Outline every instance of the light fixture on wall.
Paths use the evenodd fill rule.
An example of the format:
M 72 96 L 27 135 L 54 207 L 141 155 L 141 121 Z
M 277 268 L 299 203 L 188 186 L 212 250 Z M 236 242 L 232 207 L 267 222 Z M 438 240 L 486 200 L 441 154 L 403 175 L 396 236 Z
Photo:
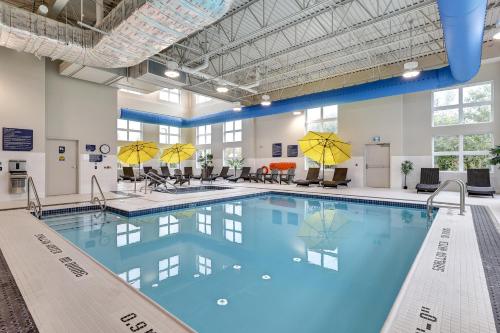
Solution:
M 233 111 L 238 112 L 242 110 L 242 108 L 241 103 L 238 102 L 237 104 L 236 102 L 233 108 Z
M 498 19 L 496 23 L 496 30 L 493 36 L 493 39 L 496 40 L 500 40 L 500 19 Z
M 178 70 L 178 64 L 174 61 L 167 61 L 166 64 L 166 69 L 164 73 L 165 75 L 166 76 L 170 78 L 177 78 L 181 75 L 180 74 Z
M 300 111 L 295 111 L 294 110 L 293 115 L 297 116 L 302 115 L 302 112 Z
M 230 90 L 225 86 L 218 86 L 216 89 L 217 92 L 222 93 L 226 93 Z
M 47 6 L 44 2 L 43 0 L 41 4 L 38 8 L 38 12 L 39 14 L 44 16 L 47 15 L 49 10 Z
M 264 106 L 269 106 L 271 105 L 270 96 L 266 94 L 265 94 L 260 98 L 262 98 L 261 105 Z
M 413 59 L 413 20 L 409 20 L 410 28 L 410 57 L 411 61 L 405 63 L 404 66 L 404 71 L 402 76 L 407 79 L 416 77 L 420 74 L 420 70 L 418 68 L 419 62 Z

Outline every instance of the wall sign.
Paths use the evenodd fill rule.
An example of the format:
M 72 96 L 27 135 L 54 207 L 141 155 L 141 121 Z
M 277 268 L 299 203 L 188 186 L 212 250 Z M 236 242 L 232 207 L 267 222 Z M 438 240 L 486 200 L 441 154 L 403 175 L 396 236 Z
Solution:
M 280 143 L 273 143 L 272 146 L 272 157 L 281 157 L 282 155 L 282 144 Z
M 4 151 L 33 151 L 33 130 L 29 129 L 7 128 L 3 127 L 3 136 L 2 147 Z
M 287 148 L 287 157 L 297 157 L 298 155 L 298 145 L 288 145 Z
M 65 152 L 65 146 L 59 146 L 59 154 L 64 154 Z
M 89 162 L 98 163 L 102 162 L 103 160 L 103 155 L 99 154 L 89 154 Z
M 88 144 L 86 144 L 86 151 L 89 152 L 94 152 L 96 149 L 96 145 Z

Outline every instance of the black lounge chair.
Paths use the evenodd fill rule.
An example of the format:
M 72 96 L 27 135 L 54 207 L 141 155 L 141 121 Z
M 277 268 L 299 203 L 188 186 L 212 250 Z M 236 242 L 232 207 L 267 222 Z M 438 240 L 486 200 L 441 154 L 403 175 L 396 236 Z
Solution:
M 191 167 L 184 167 L 184 178 L 188 180 L 189 184 L 190 183 L 190 179 L 192 179 L 194 175 L 193 174 L 193 168 Z
M 147 175 L 153 168 L 150 166 L 145 166 L 144 165 L 143 170 L 144 175 Z
M 420 182 L 416 186 L 417 194 L 420 192 L 435 192 L 438 188 L 440 184 L 439 175 L 439 168 L 421 168 L 420 178 Z
M 332 187 L 336 188 L 341 185 L 344 186 L 348 186 L 348 184 L 351 180 L 347 178 L 347 174 L 348 168 L 335 168 L 333 179 L 330 181 L 323 181 L 322 183 L 323 187 Z
M 160 177 L 161 176 L 166 179 L 175 179 L 175 177 L 171 174 L 168 166 L 162 166 L 161 168 L 160 166 L 161 173 Z
M 288 169 L 287 173 L 283 175 L 280 175 L 279 180 L 280 185 L 283 182 L 287 184 L 289 184 L 293 182 L 295 175 L 295 169 L 291 168 L 293 169 Z
M 190 183 L 190 178 L 183 175 L 181 170 L 180 169 L 176 169 L 174 170 L 174 174 L 175 180 L 174 185 L 177 184 L 182 185 L 187 182 L 189 185 Z
M 495 189 L 491 186 L 490 179 L 490 169 L 467 169 L 467 189 L 468 195 L 480 195 L 487 196 L 491 195 L 493 198 L 495 193 Z
M 124 167 L 122 168 L 123 172 L 123 176 L 121 178 L 124 180 L 136 181 L 140 181 L 144 178 L 140 176 L 136 176 L 133 170 L 133 167 Z
M 213 171 L 214 167 L 212 166 L 210 166 L 202 170 L 199 180 L 200 178 L 200 182 L 203 183 L 205 181 L 207 181 L 212 182 L 214 179 Z
M 206 177 L 205 172 L 206 170 L 208 175 L 212 175 L 214 167 L 212 166 L 207 166 L 206 168 L 202 168 L 201 171 L 202 172 L 198 175 L 194 175 L 192 178 L 200 180 L 204 177 Z
M 239 179 L 248 180 L 250 179 L 250 172 L 251 168 L 249 167 L 243 167 L 239 176 L 234 176 L 227 178 L 228 181 L 237 182 Z
M 321 181 L 320 177 L 319 179 L 320 168 L 309 168 L 308 171 L 307 175 L 305 180 L 296 180 L 295 182 L 297 186 L 308 186 L 312 184 L 319 184 Z
M 279 183 L 279 170 L 275 169 L 272 169 L 270 174 L 266 174 L 264 177 L 264 183 L 267 181 L 271 183 Z
M 255 173 L 250 174 L 250 179 L 249 177 L 250 182 L 254 181 L 258 183 L 258 182 L 262 182 L 264 181 L 263 176 L 264 178 L 263 169 L 264 168 L 258 168 Z
M 214 176 L 213 180 L 215 180 L 219 178 L 223 178 L 224 180 L 229 178 L 233 176 L 229 175 L 228 176 L 229 166 L 224 166 L 219 174 L 215 175 Z

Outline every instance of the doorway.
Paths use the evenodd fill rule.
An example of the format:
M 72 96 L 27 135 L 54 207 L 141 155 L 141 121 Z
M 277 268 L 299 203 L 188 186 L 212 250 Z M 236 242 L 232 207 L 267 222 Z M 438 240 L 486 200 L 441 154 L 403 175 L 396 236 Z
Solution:
M 48 139 L 46 145 L 46 169 L 47 195 L 57 195 L 76 194 L 77 192 L 78 176 L 78 142 L 73 140 Z
M 386 143 L 382 144 L 367 144 L 365 147 L 366 175 L 365 173 L 366 186 L 378 188 L 390 188 L 390 144 Z

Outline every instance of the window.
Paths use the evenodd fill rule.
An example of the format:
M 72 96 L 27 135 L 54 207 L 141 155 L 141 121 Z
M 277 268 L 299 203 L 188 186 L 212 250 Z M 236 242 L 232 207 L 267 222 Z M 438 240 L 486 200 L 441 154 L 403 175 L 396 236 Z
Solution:
M 175 144 L 180 142 L 180 128 L 172 126 L 159 125 L 159 130 L 159 142 L 162 144 Z
M 199 158 L 203 156 L 206 156 L 207 154 L 211 154 L 211 149 L 209 148 L 205 149 L 201 148 L 202 149 L 197 149 L 196 154 L 196 167 L 197 169 L 201 169 L 202 166 L 200 165 L 203 164 L 199 162 Z
M 200 104 L 208 102 L 212 100 L 212 98 L 207 96 L 196 94 L 195 95 L 195 104 Z
M 205 275 L 210 275 L 212 272 L 212 262 L 210 258 L 201 256 L 199 254 L 198 259 L 198 270 L 200 274 Z
M 224 166 L 228 166 L 228 160 L 235 159 L 241 159 L 242 157 L 242 148 L 240 147 L 225 147 L 223 153 L 223 164 Z
M 124 120 L 125 119 L 117 119 L 117 141 L 138 141 L 142 140 L 142 125 L 140 122 Z
M 159 261 L 158 265 L 159 275 L 159 281 L 162 281 L 166 279 L 171 277 L 176 276 L 179 274 L 179 255 L 176 255 Z
M 226 240 L 227 240 L 231 242 L 242 244 L 242 222 L 231 219 L 224 219 L 224 228 L 225 228 L 224 232 Z
M 310 131 L 323 132 L 332 132 L 336 133 L 338 128 L 338 105 L 331 105 L 318 108 L 315 108 L 306 110 L 306 132 Z M 312 167 L 321 167 L 318 163 L 306 157 L 305 158 L 305 169 Z M 325 166 L 326 169 L 334 168 L 334 166 Z
M 121 278 L 132 286 L 137 289 L 140 289 L 141 284 L 140 283 L 141 269 L 139 268 L 133 268 L 124 273 L 118 274 L 120 278 Z
M 198 126 L 196 130 L 196 141 L 198 145 L 212 144 L 211 143 L 211 125 L 207 125 L 203 126 Z
M 211 207 L 206 207 L 201 210 L 202 211 L 197 213 L 197 218 L 198 230 L 199 232 L 205 234 L 210 235 L 212 234 L 211 215 Z
M 140 229 L 141 228 L 129 223 L 123 223 L 116 226 L 117 234 L 116 238 L 117 240 L 117 247 L 121 247 L 127 245 L 139 242 L 141 241 L 141 234 Z
M 307 259 L 309 263 L 326 268 L 327 269 L 338 271 L 338 250 L 337 248 L 334 250 L 315 250 L 307 249 Z
M 224 122 L 224 142 L 238 142 L 242 141 L 242 123 L 241 119 L 236 121 Z
M 180 90 L 178 89 L 170 89 L 166 88 L 168 89 L 162 89 L 159 93 L 159 99 L 163 101 L 172 102 L 170 103 L 180 104 Z
M 433 139 L 433 163 L 434 167 L 438 167 L 442 171 L 465 171 L 470 168 L 491 168 L 489 161 L 489 149 L 493 147 L 493 136 L 489 133 L 484 134 L 455 135 L 449 136 L 435 136 Z
M 481 83 L 478 84 L 437 91 L 433 92 L 432 109 L 432 126 L 434 127 L 467 124 L 487 123 L 492 121 L 492 83 Z
M 168 235 L 175 234 L 179 232 L 179 223 L 178 219 L 174 216 L 173 215 L 169 215 L 167 216 L 163 216 L 159 218 L 159 237 L 162 237 Z

